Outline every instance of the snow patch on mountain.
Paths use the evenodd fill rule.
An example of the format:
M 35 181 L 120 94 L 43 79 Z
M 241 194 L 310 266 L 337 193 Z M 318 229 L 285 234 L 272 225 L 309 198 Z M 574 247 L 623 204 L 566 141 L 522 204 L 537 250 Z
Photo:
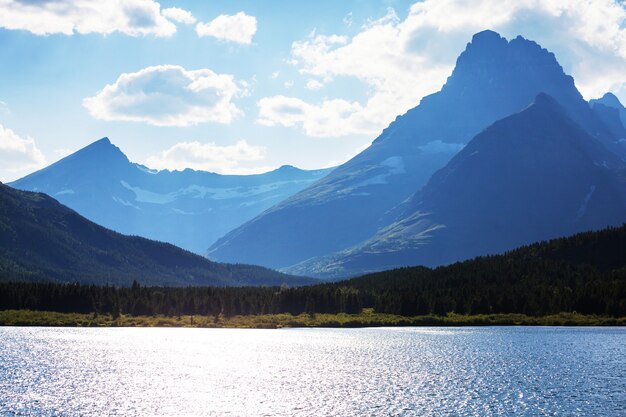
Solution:
M 403 174 L 406 172 L 404 161 L 401 156 L 392 156 L 382 161 L 380 165 L 383 167 L 387 168 L 387 172 L 373 176 L 358 183 L 354 185 L 351 189 L 353 190 L 364 187 L 372 185 L 378 185 L 387 184 L 389 176 Z
M 154 175 L 158 174 L 159 171 L 154 169 L 151 169 L 145 166 L 138 164 L 136 164 L 136 168 L 141 171 L 146 173 Z
M 173 192 L 167 193 L 158 193 L 143 189 L 139 187 L 132 186 L 125 181 L 120 182 L 123 187 L 135 193 L 135 201 L 144 203 L 161 204 L 167 204 L 173 202 L 182 196 L 200 199 L 223 200 L 245 198 L 268 193 L 278 190 L 289 184 L 309 183 L 311 181 L 305 180 L 294 180 L 292 181 L 281 181 L 249 187 L 220 188 L 197 185 L 191 185 Z M 254 202 L 248 202 L 252 204 L 257 204 Z M 272 195 L 273 199 L 277 195 Z
M 64 189 L 54 194 L 56 196 L 64 195 L 68 195 L 75 194 L 75 191 L 71 189 Z
M 578 210 L 577 215 L 577 219 L 581 219 L 585 213 L 589 202 L 593 194 L 596 189 L 596 185 L 592 185 L 589 191 L 585 196 Z
M 137 206 L 126 200 L 124 200 L 116 196 L 112 196 L 113 201 L 123 206 L 131 207 L 137 210 L 141 210 L 141 208 Z
M 448 143 L 441 140 L 435 140 L 418 147 L 424 154 L 448 153 L 452 153 L 456 154 L 466 145 L 462 143 Z
M 121 185 L 125 188 L 135 193 L 135 201 L 145 203 L 162 204 L 166 204 L 172 202 L 176 200 L 177 195 L 176 193 L 162 194 L 153 192 L 129 185 L 126 181 L 120 181 Z

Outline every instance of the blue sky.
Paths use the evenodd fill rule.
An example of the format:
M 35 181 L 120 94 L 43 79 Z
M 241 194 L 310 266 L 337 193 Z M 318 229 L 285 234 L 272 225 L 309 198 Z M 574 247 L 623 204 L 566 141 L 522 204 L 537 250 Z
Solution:
M 418 104 L 421 96 L 439 90 L 472 34 L 484 29 L 494 29 L 509 39 L 520 34 L 553 51 L 567 72 L 572 74 L 586 99 L 597 97 L 610 90 L 626 103 L 626 5 L 619 0 L 503 1 L 490 0 L 471 2 L 457 0 L 395 1 L 195 1 L 111 0 L 106 2 L 54 0 L 41 1 L 0 1 L 0 181 L 14 180 L 106 135 L 134 161 L 156 168 L 180 169 L 188 167 L 226 173 L 263 172 L 287 163 L 304 168 L 328 167 L 343 162 L 368 145 L 395 116 Z

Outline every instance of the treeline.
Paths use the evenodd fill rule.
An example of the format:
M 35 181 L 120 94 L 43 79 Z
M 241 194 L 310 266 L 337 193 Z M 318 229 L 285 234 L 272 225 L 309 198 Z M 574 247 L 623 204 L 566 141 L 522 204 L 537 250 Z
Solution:
M 459 264 L 433 271 L 423 268 L 408 268 L 376 274 L 340 283 L 295 288 L 277 287 L 191 287 L 184 288 L 144 287 L 136 284 L 131 287 L 91 286 L 76 284 L 30 283 L 0 283 L 0 309 L 25 309 L 63 312 L 144 315 L 200 315 L 223 316 L 287 313 L 358 313 L 363 308 L 373 308 L 377 312 L 408 316 L 434 314 L 441 315 L 451 312 L 462 314 L 517 313 L 533 316 L 570 312 L 626 317 L 626 269 L 601 273 L 587 266 L 576 267 L 566 263 L 550 261 L 528 262 L 523 260 L 507 261 L 501 258 L 483 258 L 468 264 Z
M 364 308 L 372 308 L 377 312 L 411 316 L 432 314 L 441 315 L 451 312 L 462 314 L 518 313 L 533 316 L 572 312 L 620 317 L 626 316 L 626 227 L 619 227 L 528 246 L 503 255 L 484 257 L 435 269 L 416 267 L 387 271 L 345 281 L 298 288 L 276 287 L 193 287 L 182 288 L 144 287 L 136 282 L 130 287 L 121 287 L 50 283 L 0 283 L 0 309 L 24 309 L 61 312 L 144 315 L 192 315 L 223 316 L 289 313 L 358 313 Z
M 20 283 L 0 283 L 0 310 L 19 309 L 50 311 L 68 313 L 90 313 L 94 312 L 116 316 L 120 314 L 141 315 L 165 315 L 170 316 L 193 315 L 227 316 L 287 313 L 298 314 L 305 312 L 336 313 L 340 312 L 359 313 L 363 305 L 359 296 L 359 291 L 348 287 L 321 286 L 296 288 L 278 287 L 142 287 L 136 282 L 130 287 L 119 287 L 72 284 L 18 282 Z

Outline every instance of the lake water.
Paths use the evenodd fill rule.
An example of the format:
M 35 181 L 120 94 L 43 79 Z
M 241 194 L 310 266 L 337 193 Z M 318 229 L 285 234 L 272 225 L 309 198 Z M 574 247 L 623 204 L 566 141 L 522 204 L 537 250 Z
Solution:
M 626 328 L 509 328 L 427 328 L 224 330 L 214 329 L 145 329 L 0 328 L 0 416 L 435 416 L 626 416 Z

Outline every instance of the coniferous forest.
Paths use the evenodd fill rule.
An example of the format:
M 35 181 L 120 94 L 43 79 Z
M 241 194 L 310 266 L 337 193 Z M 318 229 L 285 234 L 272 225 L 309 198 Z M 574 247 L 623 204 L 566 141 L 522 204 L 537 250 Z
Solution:
M 6 276 L 0 286 L 0 309 L 22 309 L 74 313 L 96 313 L 117 315 L 161 315 L 172 316 L 189 315 L 226 316 L 289 313 L 295 315 L 303 313 L 357 313 L 367 307 L 377 312 L 408 316 L 451 313 L 466 314 L 518 313 L 533 316 L 570 312 L 618 317 L 626 316 L 626 225 L 531 245 L 500 255 L 483 257 L 434 269 L 415 267 L 381 272 L 345 281 L 302 287 L 146 287 L 135 281 L 131 287 L 122 287 L 50 283 L 8 282 Z

